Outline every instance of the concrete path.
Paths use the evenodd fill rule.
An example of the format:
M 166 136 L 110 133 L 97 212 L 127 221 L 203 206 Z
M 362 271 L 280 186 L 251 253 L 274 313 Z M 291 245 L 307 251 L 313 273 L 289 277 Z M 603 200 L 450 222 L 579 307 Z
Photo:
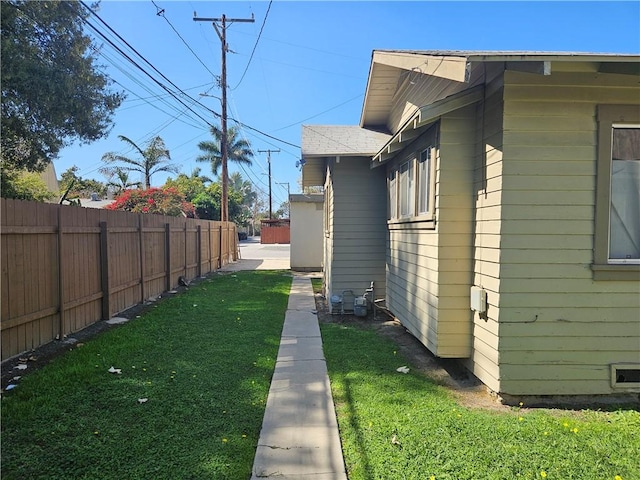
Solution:
M 335 412 L 323 351 L 314 298 L 310 279 L 300 275 L 293 278 L 288 307 L 285 318 L 277 361 L 267 401 L 266 409 L 253 467 L 252 480 L 264 479 L 319 480 L 347 480 Z
M 286 270 L 290 269 L 290 244 L 260 244 L 260 237 L 251 237 L 247 240 L 239 241 L 240 259 L 236 262 L 227 265 L 223 267 L 222 271 L 255 270 Z

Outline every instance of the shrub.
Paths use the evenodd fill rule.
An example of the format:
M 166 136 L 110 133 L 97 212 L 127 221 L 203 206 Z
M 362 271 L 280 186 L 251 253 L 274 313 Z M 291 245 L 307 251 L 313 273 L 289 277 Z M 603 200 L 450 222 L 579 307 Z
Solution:
M 184 196 L 176 189 L 172 187 L 166 188 L 157 188 L 153 187 L 145 190 L 126 190 L 116 198 L 114 202 L 104 208 L 112 210 L 121 210 L 139 213 L 156 214 L 172 216 L 185 216 L 193 218 L 195 215 L 194 205 L 185 200 Z

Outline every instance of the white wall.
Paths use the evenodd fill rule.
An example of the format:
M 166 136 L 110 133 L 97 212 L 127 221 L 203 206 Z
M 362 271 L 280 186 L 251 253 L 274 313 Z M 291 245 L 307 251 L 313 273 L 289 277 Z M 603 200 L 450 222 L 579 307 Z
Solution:
M 295 194 L 290 196 L 290 216 L 291 222 L 290 259 L 291 269 L 301 271 L 322 271 L 324 229 L 323 225 L 324 194 L 315 194 L 305 195 Z

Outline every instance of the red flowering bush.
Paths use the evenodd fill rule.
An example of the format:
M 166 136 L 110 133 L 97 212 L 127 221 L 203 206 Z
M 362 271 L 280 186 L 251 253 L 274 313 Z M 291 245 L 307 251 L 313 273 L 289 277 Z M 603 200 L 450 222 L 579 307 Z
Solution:
M 186 201 L 184 196 L 175 187 L 161 188 L 157 188 L 153 187 L 145 190 L 126 190 L 116 198 L 114 202 L 104 207 L 111 210 L 121 210 L 139 213 L 144 213 L 174 216 L 180 216 L 184 215 L 193 218 L 195 215 L 194 205 Z

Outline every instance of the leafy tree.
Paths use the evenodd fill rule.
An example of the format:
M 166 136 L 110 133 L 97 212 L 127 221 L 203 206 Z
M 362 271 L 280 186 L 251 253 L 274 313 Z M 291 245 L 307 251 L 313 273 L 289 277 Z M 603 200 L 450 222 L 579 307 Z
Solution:
M 9 170 L 3 169 L 2 174 L 2 196 L 6 198 L 11 198 L 43 202 L 52 199 L 57 195 L 53 192 L 49 191 L 46 184 L 39 174 L 35 172 Z
M 201 169 L 199 168 L 195 168 L 190 176 L 182 173 L 178 175 L 175 179 L 170 178 L 169 177 L 165 183 L 165 187 L 173 187 L 183 194 L 188 201 L 192 201 L 197 195 L 204 192 L 207 188 L 206 184 L 211 182 L 211 179 L 205 176 L 200 175 Z
M 178 173 L 179 169 L 175 164 L 170 164 L 170 153 L 161 137 L 157 136 L 151 139 L 144 150 L 126 136 L 120 135 L 117 137 L 138 152 L 141 158 L 137 159 L 133 159 L 113 152 L 109 152 L 103 155 L 102 159 L 105 163 L 112 164 L 119 163 L 118 167 L 105 167 L 101 169 L 101 173 L 108 175 L 115 172 L 115 168 L 119 168 L 124 171 L 133 171 L 142 173 L 144 176 L 144 185 L 148 190 L 151 186 L 151 176 L 156 173 L 163 172 Z
M 140 189 L 142 185 L 141 182 L 134 182 L 129 180 L 129 172 L 125 171 L 118 167 L 116 167 L 112 175 L 111 174 L 107 183 L 106 182 L 106 187 L 114 192 L 115 196 L 118 196 L 122 193 L 127 190 L 134 189 Z
M 242 197 L 242 204 L 250 208 L 257 199 L 259 195 L 253 189 L 252 183 L 248 180 L 244 180 L 239 172 L 235 172 L 229 176 L 229 187 L 234 190 L 240 193 Z
M 105 136 L 111 124 L 113 113 L 125 97 L 121 94 L 110 91 L 111 80 L 96 68 L 97 50 L 91 39 L 83 32 L 83 21 L 90 14 L 75 1 L 42 1 L 4 0 L 0 3 L 1 41 L 1 89 L 0 158 L 3 169 L 40 171 L 57 156 L 61 148 L 75 140 L 87 143 Z
M 227 158 L 229 162 L 251 166 L 252 164 L 253 153 L 248 142 L 242 138 L 238 138 L 239 131 L 237 127 L 233 126 L 227 129 Z M 198 146 L 204 153 L 197 157 L 195 161 L 210 163 L 212 174 L 217 175 L 222 163 L 221 143 L 222 139 L 222 130 L 216 126 L 211 126 L 211 132 L 214 137 L 214 141 L 209 140 L 199 142 Z
M 121 210 L 133 212 L 165 215 L 174 216 L 183 216 L 194 217 L 194 208 L 192 204 L 186 201 L 183 195 L 174 188 L 152 188 L 144 190 L 126 190 L 111 204 L 104 207 L 111 210 Z
M 277 219 L 284 219 L 289 218 L 289 202 L 287 201 L 282 203 L 276 212 L 274 212 L 274 218 Z
M 220 220 L 221 216 L 220 212 L 221 196 L 222 188 L 219 182 L 210 185 L 193 199 L 196 215 L 199 218 L 213 220 Z M 242 203 L 242 197 L 240 193 L 232 189 L 228 191 L 229 209 L 229 221 L 241 224 L 241 220 L 244 209 Z
M 90 197 L 92 193 L 96 193 L 100 196 L 104 197 L 107 193 L 107 186 L 101 182 L 93 179 L 84 179 L 77 174 L 79 168 L 74 165 L 61 174 L 59 185 L 61 193 L 63 194 L 68 191 L 67 198 L 82 197 L 86 198 Z

